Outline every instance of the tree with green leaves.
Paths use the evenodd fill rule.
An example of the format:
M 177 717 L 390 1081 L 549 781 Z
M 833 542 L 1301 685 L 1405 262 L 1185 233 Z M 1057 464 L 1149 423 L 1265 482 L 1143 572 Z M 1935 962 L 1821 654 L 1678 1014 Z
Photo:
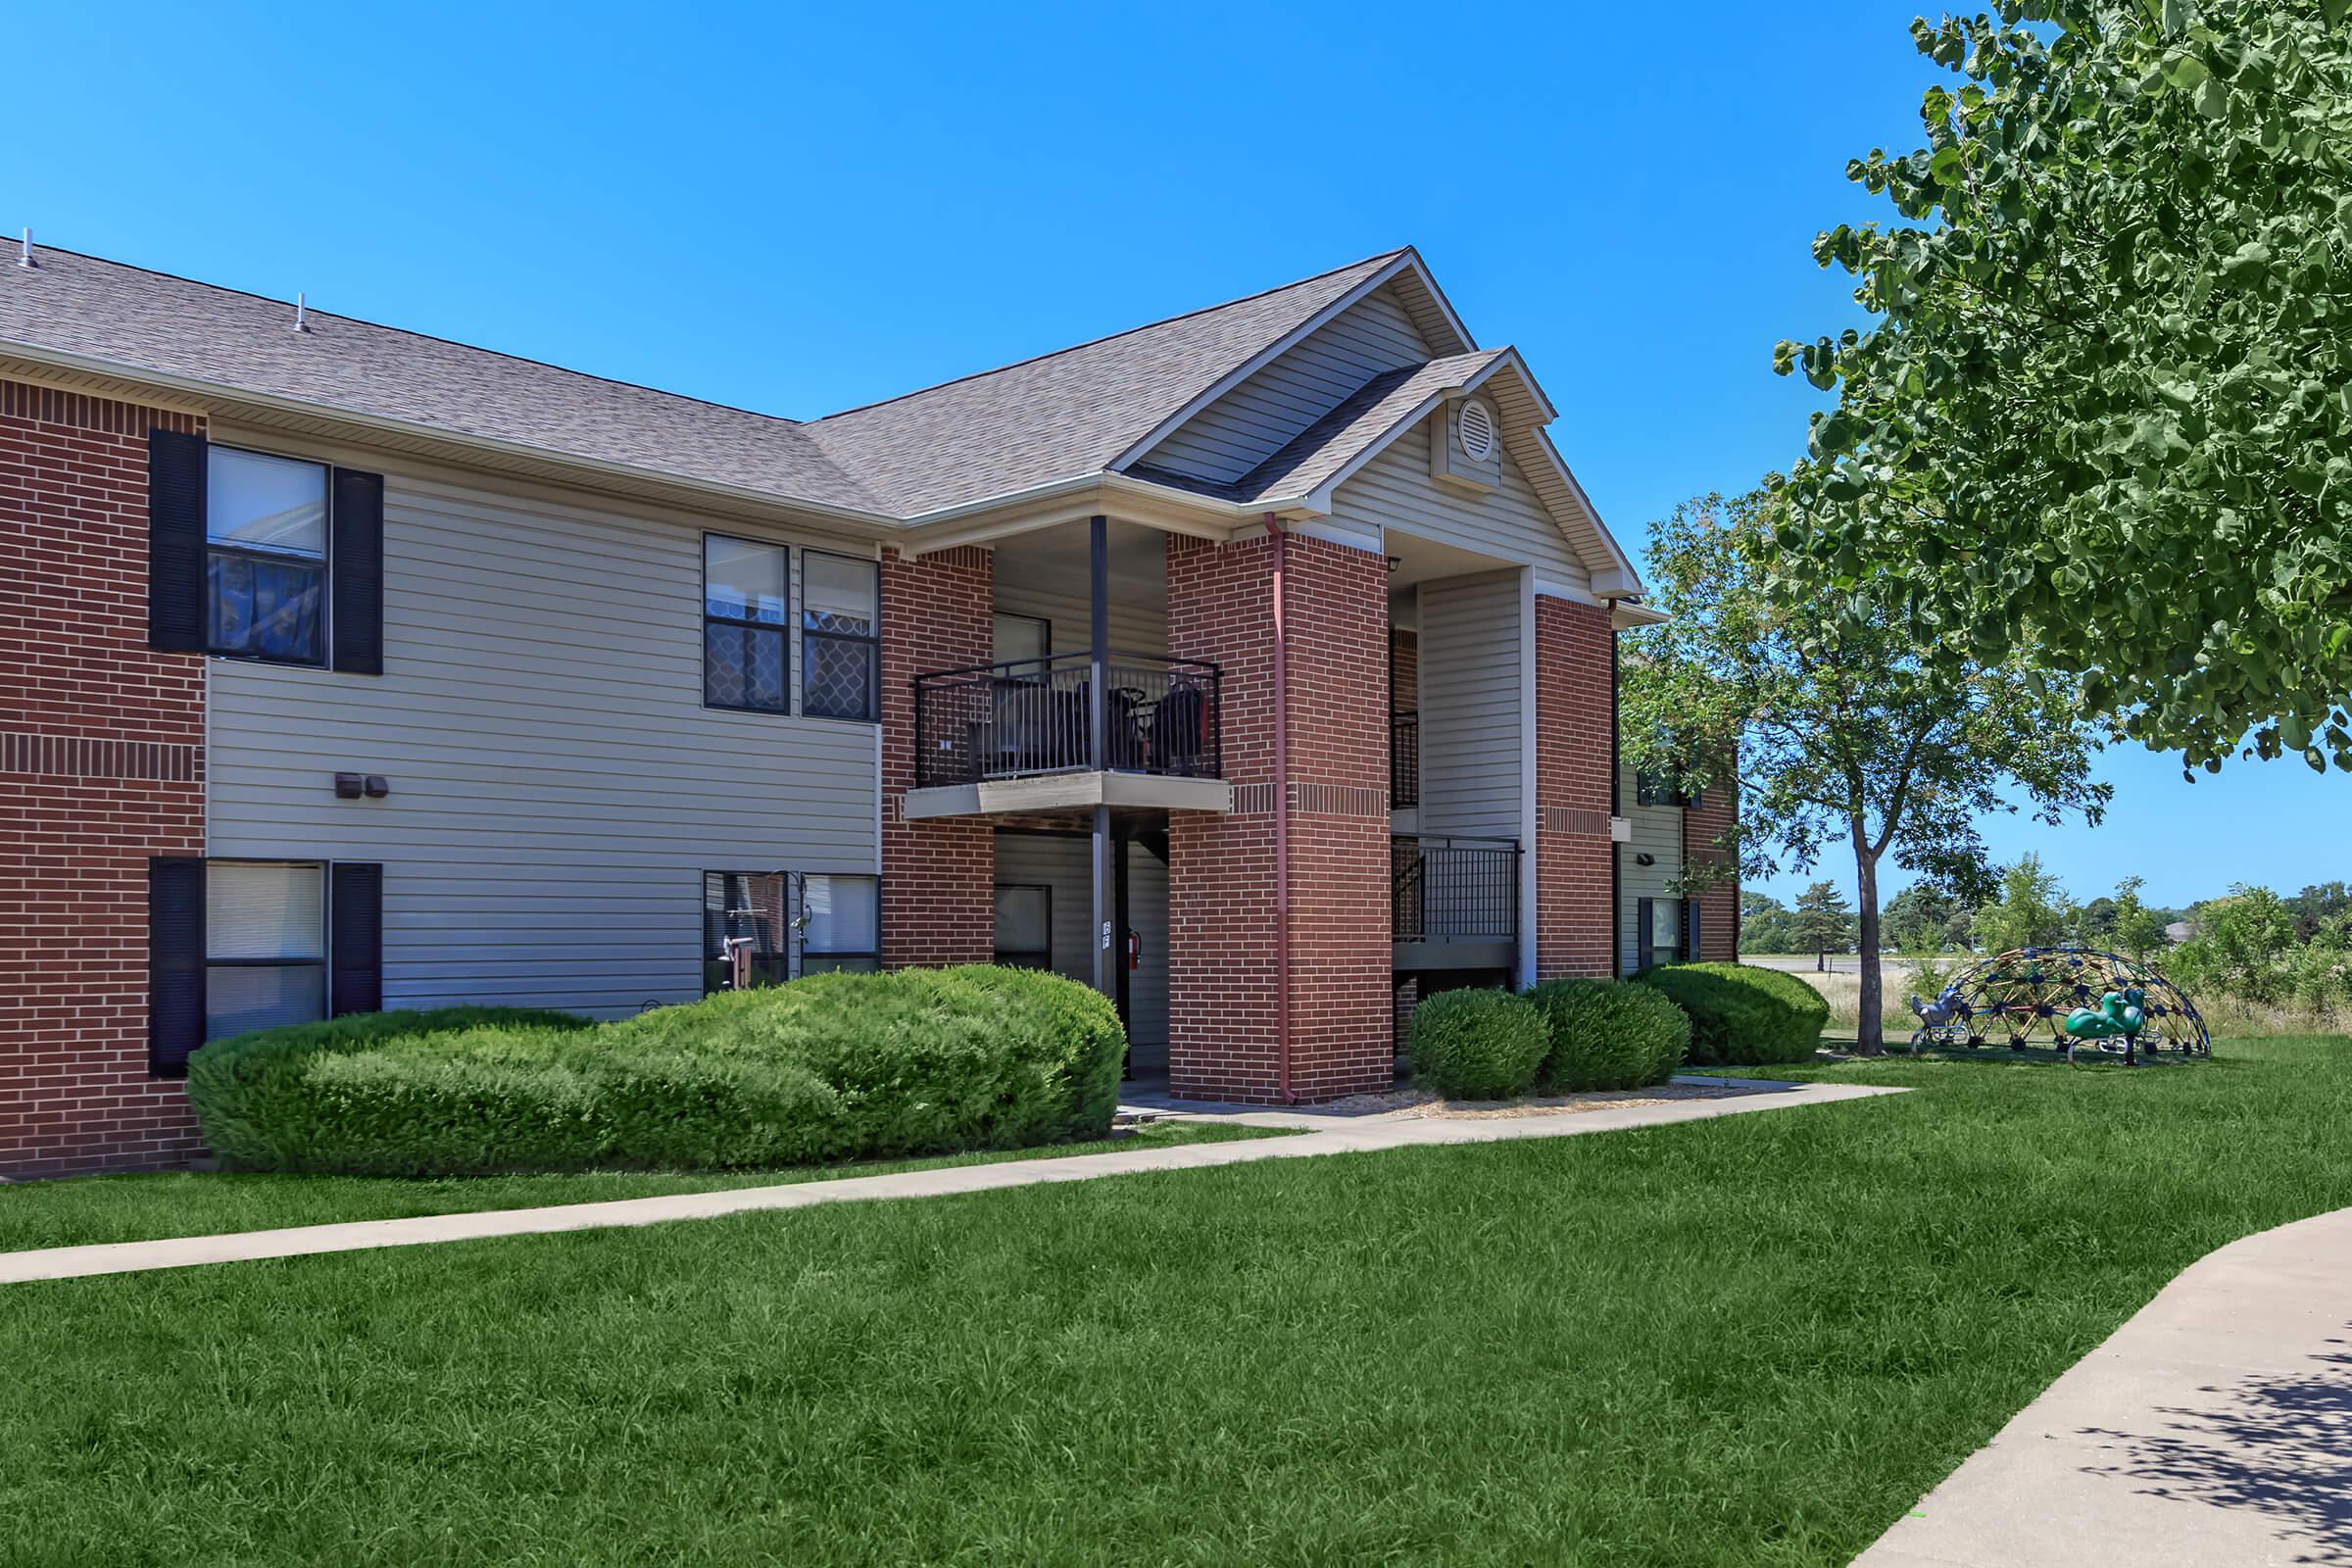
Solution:
M 2021 653 L 2080 680 L 2084 701 L 2120 733 L 2213 771 L 2233 752 L 2352 769 L 2352 0 L 1991 0 L 1992 15 L 1912 24 L 1917 47 L 1959 79 L 1926 93 L 1924 148 L 1853 162 L 1850 176 L 1893 205 L 1895 221 L 1823 232 L 1815 257 L 1854 274 L 1873 328 L 1779 348 L 1776 366 L 1839 394 L 1786 487 L 1782 541 L 1803 564 L 1789 573 L 1791 592 L 1868 594 L 1957 661 L 1992 664 Z
M 1829 881 L 1815 881 L 1800 895 L 1793 909 L 1792 932 L 1799 951 L 1818 955 L 1846 952 L 1854 941 L 1855 915 L 1843 894 Z
M 1886 906 L 1880 922 L 1886 941 L 1896 952 L 1923 956 L 1937 954 L 1947 947 L 1967 944 L 1971 913 L 1949 891 L 1924 878 L 1904 887 Z
M 2114 912 L 2105 938 L 2117 952 L 2143 962 L 2170 946 L 2165 934 L 2165 911 L 2150 909 L 2138 897 L 2145 879 L 2129 875 L 2120 882 L 2114 900 Z
M 2292 990 L 2292 960 L 2295 948 L 2293 918 L 2284 902 L 2272 889 L 2233 884 L 2228 896 L 2199 905 L 2195 914 L 2195 935 L 2174 952 L 2174 965 L 2192 991 L 2203 987 L 2260 1003 L 2278 1002 Z
M 1998 896 L 1987 901 L 1975 912 L 1974 929 L 1980 947 L 1989 955 L 2025 948 L 2058 946 L 2065 942 L 2074 919 L 2074 908 L 2055 874 L 2047 871 L 2037 856 L 2028 853 L 2001 872 Z
M 1743 954 L 1775 955 L 1796 952 L 1791 911 L 1778 900 L 1757 890 L 1742 888 L 1740 892 L 1740 947 Z
M 2285 901 L 2294 918 L 2296 941 L 2310 944 L 2328 922 L 2352 910 L 2352 886 L 2341 880 L 2305 886 L 2295 897 Z
M 2054 823 L 2073 811 L 2095 823 L 2112 792 L 2089 777 L 2090 743 L 2068 699 L 2035 677 L 2021 658 L 1994 664 L 1933 660 L 1910 626 L 1848 595 L 1785 596 L 1774 587 L 1784 563 L 1773 499 L 1762 493 L 1692 500 L 1652 530 L 1649 602 L 1671 618 L 1627 635 L 1619 707 L 1624 748 L 1634 765 L 1680 770 L 1690 787 L 1737 787 L 1739 822 L 1723 851 L 1746 877 L 1808 869 L 1833 847 L 1853 858 L 1859 918 L 1861 1051 L 1882 1051 L 1879 869 L 1885 859 L 1956 890 L 1972 903 L 1988 881 L 1980 819 L 2029 804 L 2036 819 Z M 1697 865 L 1686 882 L 1711 874 Z

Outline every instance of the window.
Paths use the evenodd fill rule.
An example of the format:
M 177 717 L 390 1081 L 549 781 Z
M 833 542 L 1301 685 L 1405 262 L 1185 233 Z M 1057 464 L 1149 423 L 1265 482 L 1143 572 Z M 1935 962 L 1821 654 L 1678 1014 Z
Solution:
M 1686 956 L 1682 950 L 1686 918 L 1684 900 L 1643 898 L 1638 902 L 1638 922 L 1639 967 L 1645 969 L 1654 965 L 1681 962 Z
M 878 877 L 812 874 L 803 877 L 802 939 L 802 970 L 804 974 L 843 970 L 872 971 L 878 969 Z
M 323 868 L 318 864 L 214 861 L 205 864 L 206 922 L 205 1038 L 208 1042 L 263 1028 L 319 1020 L 326 1016 Z
M 994 643 L 993 662 L 999 663 L 1046 660 L 1051 654 L 1051 622 L 1043 617 L 1002 612 L 994 615 Z
M 775 713 L 789 711 L 785 634 L 789 598 L 789 560 L 785 546 L 706 534 L 704 538 L 706 706 Z
M 206 514 L 207 647 L 212 654 L 304 664 L 324 663 L 323 620 L 327 564 L 328 500 L 327 468 L 320 465 L 215 446 L 208 448 Z
M 1052 903 L 1050 886 L 999 884 L 995 889 L 995 961 L 1001 965 L 1044 970 L 1052 968 Z
M 878 662 L 879 572 L 877 564 L 809 550 L 804 553 L 803 626 L 803 712 L 808 716 L 872 721 L 879 719 L 877 667 Z
M 1676 777 L 1668 772 L 1642 770 L 1637 773 L 1637 803 L 1642 807 L 1683 806 L 1692 804 L 1682 792 Z
M 704 874 L 705 994 L 734 988 L 733 956 L 738 944 L 748 950 L 751 987 L 780 985 L 788 979 L 787 915 L 787 879 L 783 873 L 708 872 Z

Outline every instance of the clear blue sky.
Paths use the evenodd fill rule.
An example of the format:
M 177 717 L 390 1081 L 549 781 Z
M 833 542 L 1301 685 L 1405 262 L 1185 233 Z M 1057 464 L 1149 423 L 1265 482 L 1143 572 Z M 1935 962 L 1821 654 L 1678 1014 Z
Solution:
M 0 155 L 0 223 L 60 244 L 524 355 L 787 416 L 811 416 L 1278 283 L 1406 242 L 1418 245 L 1482 342 L 1519 344 L 1563 414 L 1553 433 L 1607 521 L 1632 543 L 1686 494 L 1743 487 L 1798 449 L 1812 393 L 1769 373 L 1771 344 L 1848 323 L 1851 298 L 1806 252 L 1816 228 L 1874 209 L 1841 175 L 1848 156 L 1917 141 L 1916 104 L 1933 71 L 1912 52 L 1899 0 L 1821 0 L 1780 8 L 1709 0 L 1641 13 L 1587 5 L 1453 6 L 862 7 L 19 7 L 10 20 L 9 152 Z M 2292 888 L 2352 873 L 2352 783 L 2278 763 L 2186 788 L 2169 760 L 2133 753 L 2109 759 L 2117 808 L 2101 831 L 1992 828 L 2000 854 L 2034 847 L 2084 896 L 2137 868 L 2157 901 L 2182 902 L 2242 878 Z

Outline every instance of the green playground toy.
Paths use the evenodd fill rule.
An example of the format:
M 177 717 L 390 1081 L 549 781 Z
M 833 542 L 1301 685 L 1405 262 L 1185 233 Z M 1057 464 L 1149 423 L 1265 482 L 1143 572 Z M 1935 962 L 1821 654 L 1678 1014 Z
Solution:
M 2143 992 L 2136 986 L 2105 993 L 2098 1008 L 2081 1007 L 2066 1015 L 2062 1027 L 2067 1040 L 2069 1061 L 2073 1059 L 2075 1043 L 2081 1040 L 2101 1041 L 2119 1039 L 2125 1041 L 2125 1065 L 2136 1065 L 2136 1042 L 2145 1022 Z

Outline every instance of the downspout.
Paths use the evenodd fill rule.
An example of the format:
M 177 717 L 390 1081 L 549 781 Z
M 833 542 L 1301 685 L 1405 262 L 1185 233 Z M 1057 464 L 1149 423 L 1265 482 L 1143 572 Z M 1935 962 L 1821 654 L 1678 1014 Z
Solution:
M 1275 787 L 1274 804 L 1275 849 L 1276 964 L 1278 1091 L 1283 1103 L 1296 1103 L 1292 1071 L 1293 1038 L 1291 997 L 1291 896 L 1289 858 L 1289 803 L 1286 596 L 1287 529 L 1276 514 L 1267 513 L 1264 519 L 1272 540 L 1271 575 L 1274 704 L 1277 711 L 1273 735 Z

